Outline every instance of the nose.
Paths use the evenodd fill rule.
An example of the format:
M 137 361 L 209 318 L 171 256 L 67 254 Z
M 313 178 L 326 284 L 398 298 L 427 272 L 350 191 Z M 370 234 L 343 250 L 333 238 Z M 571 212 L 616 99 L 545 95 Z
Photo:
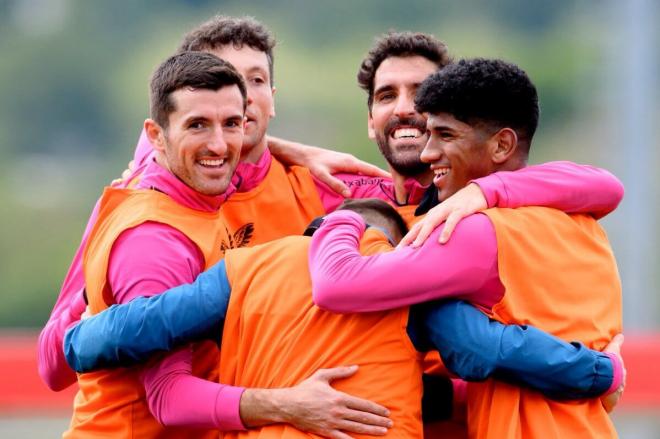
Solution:
M 246 105 L 248 106 L 252 104 L 254 100 L 252 94 L 251 89 L 250 87 L 246 87 Z
M 416 113 L 414 103 L 414 95 L 407 93 L 400 93 L 397 99 L 396 106 L 394 110 L 394 114 L 400 118 L 405 117 L 410 117 Z
M 440 159 L 442 154 L 441 148 L 437 144 L 430 136 L 426 144 L 420 155 L 420 160 L 424 163 L 432 163 Z
M 221 157 L 225 155 L 227 151 L 227 144 L 225 139 L 223 130 L 220 128 L 214 130 L 212 136 L 207 145 L 208 150 L 212 152 Z

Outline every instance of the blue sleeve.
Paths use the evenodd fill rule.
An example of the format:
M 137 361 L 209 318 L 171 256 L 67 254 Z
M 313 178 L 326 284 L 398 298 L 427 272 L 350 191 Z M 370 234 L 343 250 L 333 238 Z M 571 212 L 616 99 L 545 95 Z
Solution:
M 600 352 L 592 350 L 577 342 L 569 343 L 531 326 L 515 325 L 505 325 L 490 319 L 476 308 L 465 302 L 453 301 L 427 303 L 412 308 L 409 325 L 409 333 L 416 347 L 421 350 L 437 349 L 448 369 L 465 380 L 478 381 L 493 378 L 533 388 L 554 399 L 578 399 L 600 396 L 609 388 L 613 379 L 613 364 L 608 356 Z
M 149 298 L 139 297 L 126 304 L 112 306 L 97 315 L 81 321 L 66 332 L 63 345 L 65 357 L 70 367 L 78 372 L 87 372 L 104 368 L 129 366 L 146 360 L 156 352 L 167 351 L 190 342 L 209 338 L 218 340 L 221 335 L 230 295 L 230 288 L 223 260 L 198 276 L 194 283 L 175 287 L 161 294 Z

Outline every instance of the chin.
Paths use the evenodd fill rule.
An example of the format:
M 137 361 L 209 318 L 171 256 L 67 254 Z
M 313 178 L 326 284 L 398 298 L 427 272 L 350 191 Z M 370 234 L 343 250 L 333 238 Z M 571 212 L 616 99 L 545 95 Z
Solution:
M 223 195 L 227 190 L 230 184 L 226 184 L 218 185 L 203 185 L 193 188 L 199 193 L 206 196 L 218 196 Z

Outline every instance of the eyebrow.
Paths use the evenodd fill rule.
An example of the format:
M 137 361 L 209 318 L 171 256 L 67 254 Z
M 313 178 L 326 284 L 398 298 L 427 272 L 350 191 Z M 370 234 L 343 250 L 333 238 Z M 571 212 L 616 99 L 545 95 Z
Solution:
M 229 116 L 226 118 L 227 120 L 232 119 L 238 119 L 242 120 L 245 116 L 244 114 L 234 114 L 236 115 Z
M 257 72 L 260 73 L 264 74 L 268 74 L 269 71 L 260 66 L 253 66 L 249 68 L 248 67 L 247 72 L 248 74 Z
M 374 95 L 378 94 L 382 92 L 387 91 L 394 90 L 395 88 L 394 86 L 390 84 L 386 84 L 374 90 Z
M 395 86 L 391 84 L 386 84 L 374 90 L 374 95 L 375 95 L 384 91 L 394 90 Z M 418 89 L 422 82 L 416 82 L 412 84 L 414 89 Z
M 192 115 L 192 116 L 185 118 L 183 124 L 186 125 L 195 121 L 206 121 L 211 120 L 211 118 L 201 115 Z M 237 114 L 230 115 L 224 118 L 225 120 L 236 119 L 238 120 L 243 119 L 244 115 L 245 114 L 239 113 L 235 113 Z
M 435 126 L 426 127 L 429 129 L 435 131 L 440 131 L 445 130 L 450 131 L 454 131 L 454 128 L 451 127 L 446 125 L 433 125 Z
M 191 115 L 185 119 L 183 124 L 186 125 L 194 121 L 203 121 L 208 120 L 208 118 L 204 116 L 200 115 Z

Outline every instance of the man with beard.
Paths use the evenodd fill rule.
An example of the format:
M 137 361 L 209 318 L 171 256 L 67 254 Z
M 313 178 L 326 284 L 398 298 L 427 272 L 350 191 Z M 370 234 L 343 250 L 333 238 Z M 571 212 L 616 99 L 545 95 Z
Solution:
M 605 234 L 593 217 L 581 214 L 568 215 L 553 209 L 529 207 L 518 209 L 490 209 L 468 216 L 457 227 L 452 239 L 443 246 L 429 239 L 419 248 L 403 247 L 394 252 L 372 256 L 361 256 L 356 247 L 365 226 L 362 218 L 347 211 L 329 214 L 315 235 L 310 250 L 310 269 L 313 281 L 315 304 L 336 312 L 370 312 L 438 299 L 459 298 L 472 302 L 498 321 L 536 325 L 566 339 L 577 340 L 594 349 L 603 348 L 621 329 L 621 287 L 615 261 Z M 474 59 L 461 61 L 434 74 L 423 82 L 415 101 L 418 111 L 428 113 L 427 128 L 431 136 L 421 156 L 432 167 L 437 200 L 444 201 L 473 180 L 498 171 L 515 171 L 525 167 L 539 113 L 536 89 L 524 72 L 516 66 L 499 60 Z M 616 437 L 614 428 L 600 400 L 587 400 L 567 404 L 550 400 L 532 391 L 511 386 L 494 380 L 470 384 L 468 423 L 471 437 L 486 438 L 547 437 Z M 442 307 L 427 304 L 416 311 L 441 318 Z M 461 360 L 458 356 L 447 355 L 448 365 Z M 441 232 L 441 226 L 430 235 L 436 238 Z
M 270 118 L 274 115 L 273 50 L 276 41 L 264 25 L 249 17 L 238 18 L 218 16 L 192 30 L 181 43 L 180 49 L 207 51 L 223 57 L 235 66 L 246 80 L 249 101 L 247 110 L 248 120 L 246 125 L 247 139 L 243 146 L 242 159 L 226 195 L 235 193 L 222 209 L 229 237 L 224 242 L 225 248 L 253 245 L 290 234 L 300 233 L 311 219 L 338 206 L 344 198 L 327 187 L 338 187 L 335 179 L 330 181 L 326 167 L 318 167 L 319 158 L 310 159 L 309 149 L 294 144 L 294 152 L 283 150 L 287 143 L 273 138 L 273 146 L 289 160 L 299 155 L 307 158 L 304 164 L 317 166 L 318 173 L 327 177 L 322 181 L 317 177 L 312 184 L 306 170 L 284 166 L 289 174 L 284 175 L 281 159 L 273 159 L 266 146 L 266 133 Z M 604 171 L 574 165 L 568 173 L 565 166 L 554 164 L 547 167 L 530 167 L 526 175 L 508 175 L 482 182 L 481 186 L 489 200 L 501 199 L 503 207 L 542 202 L 561 209 L 600 212 L 606 204 L 612 210 L 618 201 L 611 188 L 618 184 L 616 179 Z M 88 234 L 95 221 L 96 210 L 91 217 L 78 250 L 65 279 L 52 313 L 39 338 L 39 373 L 46 384 L 53 390 L 61 390 L 75 382 L 76 376 L 66 363 L 61 348 L 64 330 L 78 320 L 85 308 L 82 291 L 84 286 L 81 267 L 81 258 Z M 352 197 L 377 197 L 395 204 L 416 204 L 422 197 L 425 184 L 431 179 L 422 173 L 418 178 L 423 183 L 392 166 L 395 183 L 381 178 L 367 178 L 351 174 L 335 174 L 348 186 Z M 383 39 L 382 57 L 401 52 L 387 49 L 399 40 L 412 41 L 407 45 L 422 43 L 440 68 L 448 62 L 445 45 L 429 36 L 421 37 L 416 34 L 394 34 Z M 118 184 L 122 187 L 136 185 L 144 168 L 153 158 L 153 147 L 143 132 L 134 155 L 136 163 L 131 175 Z M 395 87 L 397 94 L 408 99 L 423 78 L 415 77 Z M 340 155 L 338 162 L 343 162 L 348 171 L 367 171 L 371 168 L 360 167 L 345 155 Z M 556 196 L 552 200 L 535 189 L 541 180 L 551 180 L 554 188 L 545 192 Z M 371 116 L 376 134 L 382 131 L 383 117 Z M 414 140 L 414 149 L 422 149 L 426 135 Z M 374 62 L 366 60 L 363 64 L 372 66 L 372 73 L 382 72 Z M 374 103 L 374 115 L 381 114 L 382 104 Z M 363 80 L 366 88 L 373 89 L 366 73 Z M 579 202 L 588 195 L 592 195 L 591 204 Z M 285 191 L 289 196 L 285 203 L 279 199 Z M 418 125 L 421 116 L 414 112 L 413 118 Z M 500 195 L 505 192 L 513 194 L 510 200 Z M 414 46 L 405 53 L 415 53 L 419 50 Z M 396 154 L 392 154 L 392 162 L 396 163 Z M 533 196 L 526 190 L 528 186 L 533 192 Z
M 262 388 L 287 387 L 302 380 L 317 369 L 340 364 L 359 365 L 359 374 L 336 383 L 342 391 L 378 402 L 388 407 L 393 425 L 386 433 L 391 437 L 420 437 L 421 357 L 418 353 L 429 347 L 418 343 L 421 323 L 404 308 L 385 313 L 339 314 L 325 312 L 311 304 L 311 283 L 307 267 L 309 237 L 292 236 L 252 248 L 228 250 L 224 259 L 199 276 L 194 283 L 177 287 L 157 297 L 137 299 L 129 304 L 116 306 L 79 324 L 67 334 L 65 349 L 71 366 L 84 373 L 99 367 L 129 366 L 158 351 L 171 349 L 179 344 L 222 334 L 222 356 L 219 367 L 221 377 L 230 384 Z M 535 377 L 522 383 L 547 383 L 541 386 L 557 396 L 575 398 L 598 395 L 614 382 L 609 378 L 593 374 L 594 369 L 610 370 L 607 355 L 582 349 L 541 336 L 532 328 L 510 327 L 489 323 L 487 317 L 473 308 L 472 330 L 454 338 L 452 348 L 460 351 L 464 345 L 484 353 L 481 358 L 467 357 L 459 372 L 476 379 L 495 373 L 499 376 L 506 374 L 517 384 L 516 375 Z M 339 208 L 358 213 L 372 225 L 359 246 L 365 255 L 390 250 L 406 232 L 406 225 L 394 208 L 383 200 L 349 200 Z M 225 437 L 307 437 L 298 430 L 285 425 L 273 425 L 237 434 L 225 432 Z M 509 363 L 497 354 L 499 342 L 507 347 L 511 341 L 530 348 L 547 350 L 544 356 L 523 354 L 515 363 Z M 581 373 L 577 375 L 561 371 L 568 364 L 555 355 L 560 352 L 583 359 L 573 364 Z M 435 334 L 423 331 L 433 341 Z
M 453 63 L 445 44 L 429 34 L 408 32 L 390 32 L 378 38 L 359 68 L 357 77 L 359 86 L 367 92 L 368 124 L 368 137 L 375 141 L 388 164 L 392 177 L 391 185 L 382 183 L 370 195 L 388 198 L 397 208 L 409 225 L 437 203 L 433 186 L 426 189 L 432 182 L 433 172 L 420 156 L 428 139 L 425 116 L 415 109 L 414 101 L 418 88 L 427 77 Z M 559 207 L 567 212 L 584 211 L 583 206 L 592 204 L 594 217 L 604 216 L 619 203 L 622 186 L 607 171 L 587 166 L 578 166 L 569 162 L 554 162 L 520 169 L 515 172 L 494 174 L 477 179 L 465 192 L 470 197 L 453 197 L 437 215 L 443 221 L 451 212 L 460 212 L 463 216 L 476 206 L 518 207 L 532 204 Z M 427 372 L 432 373 L 424 378 L 448 393 L 455 392 L 459 400 L 464 397 L 464 385 L 454 379 L 454 388 L 441 378 L 444 372 L 436 353 L 431 353 L 427 358 Z M 606 190 L 599 194 L 583 186 L 584 191 L 572 192 L 592 178 L 600 179 Z M 451 409 L 446 398 L 427 401 L 435 413 L 448 413 Z M 443 238 L 446 239 L 460 216 L 453 213 L 443 231 Z M 565 194 L 574 193 L 575 197 L 552 201 L 553 194 Z M 525 193 L 539 195 L 533 202 L 519 191 L 519 187 L 525 187 Z M 355 184 L 374 180 L 362 178 Z M 424 414 L 429 415 L 430 408 Z M 613 193 L 619 194 L 610 198 Z
M 432 197 L 424 196 L 423 192 L 432 183 L 433 173 L 427 165 L 421 161 L 420 155 L 428 139 L 425 116 L 417 111 L 414 104 L 415 95 L 422 82 L 430 75 L 452 63 L 444 43 L 429 34 L 408 32 L 390 32 L 379 37 L 361 64 L 357 76 L 359 86 L 367 92 L 368 134 L 370 139 L 375 140 L 388 165 L 392 175 L 392 183 L 383 182 L 369 192 L 369 196 L 390 200 L 398 207 L 399 211 L 409 224 L 414 221 L 415 208 L 423 200 L 429 199 L 426 204 L 437 204 Z M 480 179 L 479 183 L 489 207 L 518 207 L 532 204 L 556 207 L 569 212 L 585 211 L 583 206 L 590 205 L 594 216 L 601 217 L 610 212 L 620 200 L 620 196 L 612 197 L 615 192 L 620 195 L 620 182 L 605 170 L 587 166 L 579 166 L 569 162 L 553 162 L 520 169 L 513 173 L 498 174 Z M 534 201 L 525 200 L 520 188 L 535 195 Z M 555 195 L 573 193 L 575 197 L 551 200 Z M 366 184 L 374 179 L 363 178 L 349 184 Z M 540 199 L 535 196 L 543 194 L 548 194 L 548 198 Z M 420 215 L 431 206 L 425 205 L 420 210 Z M 598 194 L 598 188 L 608 188 Z M 473 194 L 480 195 L 479 191 L 472 191 Z
M 248 141 L 244 143 L 243 165 L 239 165 L 239 179 L 235 183 L 238 192 L 222 205 L 221 220 L 227 235 L 222 244 L 223 249 L 252 245 L 289 234 L 300 232 L 311 218 L 331 208 L 323 195 L 322 185 L 310 178 L 308 173 L 302 169 L 290 171 L 271 156 L 266 148 L 264 134 L 270 118 L 273 114 L 272 59 L 272 49 L 274 41 L 262 25 L 250 19 L 237 19 L 226 17 L 217 17 L 193 31 L 184 39 L 180 49 L 208 51 L 228 59 L 246 79 L 248 96 L 247 121 L 246 128 Z M 148 377 L 154 384 L 153 402 L 157 405 L 156 411 L 165 423 L 175 423 L 181 421 L 182 413 L 168 409 L 166 398 L 159 396 L 169 394 L 172 386 L 169 381 L 159 379 L 159 373 L 154 373 Z M 162 373 L 184 373 L 186 360 L 182 357 L 185 353 L 176 353 L 179 362 L 168 362 Z M 601 184 L 600 180 L 592 179 L 590 188 Z M 148 142 L 142 142 L 142 150 L 151 148 Z M 353 187 L 353 193 L 358 194 L 362 187 Z M 139 181 L 140 170 L 138 166 L 137 177 L 134 181 Z M 143 156 L 149 164 L 149 153 Z M 239 406 L 233 403 L 232 408 L 237 411 Z M 287 202 L 281 201 L 287 195 Z

